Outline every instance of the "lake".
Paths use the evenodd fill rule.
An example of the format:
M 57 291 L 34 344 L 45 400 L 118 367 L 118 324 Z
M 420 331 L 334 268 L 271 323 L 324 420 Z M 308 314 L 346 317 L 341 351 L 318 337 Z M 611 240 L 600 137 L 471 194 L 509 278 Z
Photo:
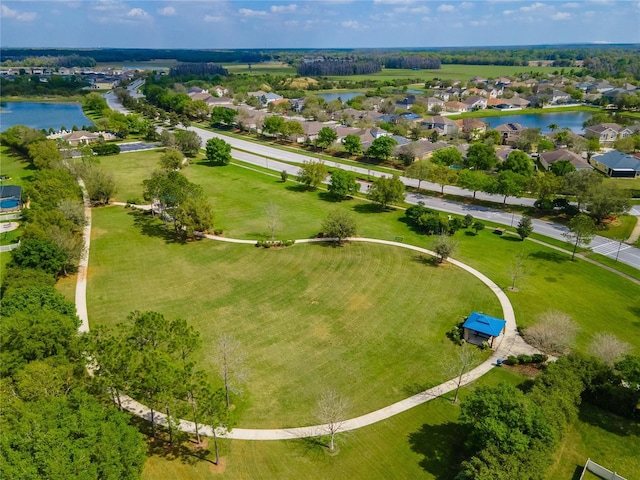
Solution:
M 365 92 L 361 91 L 348 91 L 344 92 L 322 93 L 308 92 L 312 95 L 323 98 L 328 102 L 340 98 L 343 103 L 357 96 L 365 95 Z
M 4 131 L 8 128 L 20 124 L 39 130 L 52 128 L 57 131 L 63 126 L 69 131 L 74 125 L 81 129 L 83 125 L 91 127 L 94 123 L 85 116 L 79 103 L 55 103 L 33 102 L 0 102 L 0 131 Z
M 551 131 L 547 126 L 556 123 L 560 129 L 568 128 L 575 133 L 583 133 L 583 123 L 591 117 L 592 113 L 582 112 L 551 112 L 542 114 L 512 115 L 497 117 L 478 117 L 478 119 L 488 124 L 492 128 L 508 123 L 517 123 L 521 125 L 525 128 L 540 128 L 544 134 Z

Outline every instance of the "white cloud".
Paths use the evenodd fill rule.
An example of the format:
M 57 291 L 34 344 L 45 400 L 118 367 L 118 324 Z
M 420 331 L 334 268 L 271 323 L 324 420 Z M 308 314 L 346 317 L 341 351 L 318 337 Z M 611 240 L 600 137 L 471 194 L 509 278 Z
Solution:
M 13 18 L 20 21 L 30 21 L 34 20 L 38 15 L 34 12 L 19 12 L 21 11 L 11 9 L 5 5 L 0 5 L 0 16 L 3 18 Z
M 472 26 L 483 26 L 488 24 L 487 20 L 474 20 L 469 22 L 469 24 Z
M 510 15 L 514 13 L 517 13 L 513 10 L 505 10 L 501 13 L 506 16 Z
M 440 12 L 451 12 L 455 10 L 455 8 L 453 5 L 447 4 L 442 4 L 436 9 Z
M 204 16 L 204 21 L 207 22 L 220 22 L 224 20 L 224 17 L 220 16 L 217 16 L 209 15 L 208 14 Z
M 158 10 L 158 13 L 163 16 L 173 16 L 177 13 L 176 12 L 175 8 L 171 6 L 168 6 Z
M 471 2 L 462 2 L 460 5 L 461 8 L 471 8 L 473 7 L 473 3 Z
M 139 19 L 146 19 L 150 18 L 150 15 L 144 10 L 140 8 L 133 8 L 127 12 L 127 17 Z
M 537 10 L 546 6 L 545 4 L 538 2 L 535 3 L 529 6 L 524 6 L 520 8 L 521 11 L 528 12 Z
M 106 11 L 120 9 L 124 6 L 119 1 L 115 0 L 98 0 L 93 7 L 95 10 L 102 11 Z
M 271 12 L 274 13 L 292 13 L 296 11 L 297 9 L 297 5 L 295 4 L 292 4 L 288 5 L 274 5 L 270 7 Z
M 268 15 L 266 11 L 254 10 L 245 8 L 241 8 L 238 12 L 240 15 L 248 17 L 255 17 Z
M 430 12 L 430 8 L 426 6 L 422 5 L 424 6 L 410 7 L 399 7 L 394 9 L 394 12 L 399 13 L 422 14 L 426 14 Z
M 373 2 L 374 4 L 387 5 L 410 5 L 416 2 L 414 1 L 416 0 L 374 0 Z
M 357 21 L 353 20 L 342 21 L 341 25 L 346 28 L 358 29 L 362 29 L 362 25 Z
M 552 20 L 557 20 L 555 21 L 562 20 L 568 20 L 571 16 L 572 15 L 568 12 L 557 12 L 551 16 Z
M 562 8 L 579 8 L 580 6 L 580 4 L 576 2 L 570 2 L 562 5 Z

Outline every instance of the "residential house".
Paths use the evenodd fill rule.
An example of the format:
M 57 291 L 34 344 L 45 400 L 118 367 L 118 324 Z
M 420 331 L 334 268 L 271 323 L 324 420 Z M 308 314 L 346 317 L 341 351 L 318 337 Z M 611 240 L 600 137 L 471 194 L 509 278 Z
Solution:
M 640 160 L 632 155 L 623 153 L 616 150 L 612 150 L 602 155 L 595 155 L 591 158 L 590 163 L 593 167 L 601 171 L 611 177 L 618 178 L 635 178 L 640 177 Z
M 585 136 L 588 138 L 598 138 L 601 143 L 610 143 L 620 138 L 624 138 L 631 135 L 633 132 L 629 128 L 623 127 L 615 123 L 603 123 L 585 128 Z
M 467 104 L 469 110 L 473 110 L 486 109 L 487 107 L 487 98 L 479 96 L 472 96 L 463 100 L 463 103 Z
M 454 88 L 443 91 L 436 91 L 433 96 L 440 98 L 444 101 L 447 102 L 451 100 L 459 100 L 461 96 L 462 91 L 459 89 L 452 89 Z
M 100 139 L 100 134 L 82 130 L 78 130 L 64 135 L 62 136 L 70 145 L 75 146 L 81 144 L 87 144 L 92 143 Z
M 486 131 L 487 127 L 485 123 L 478 119 L 472 118 L 466 118 L 455 121 L 459 129 L 463 134 L 467 138 L 471 140 L 476 140 L 480 138 Z
M 416 96 L 414 95 L 410 95 L 395 103 L 396 108 L 409 110 L 414 104 L 416 101 Z
M 486 341 L 491 348 L 497 347 L 496 340 L 504 333 L 507 321 L 476 312 L 472 312 L 463 324 L 463 337 L 466 342 L 481 345 Z
M 441 135 L 453 135 L 458 133 L 459 129 L 458 124 L 454 121 L 446 117 L 440 116 L 432 116 L 434 117 L 429 117 L 424 120 L 421 125 L 428 129 L 434 129 L 439 130 Z
M 568 161 L 573 165 L 576 170 L 589 170 L 594 168 L 586 162 L 581 156 L 569 150 L 562 149 L 540 153 L 539 162 L 545 170 L 549 170 L 554 163 L 561 161 Z
M 222 86 L 218 85 L 219 86 L 216 86 L 212 89 L 214 94 L 218 97 L 222 97 L 227 94 L 229 93 L 228 89 Z
M 557 104 L 566 103 L 571 99 L 570 95 L 560 90 L 553 89 L 551 93 L 550 103 Z
M 449 102 L 445 102 L 444 107 L 445 105 L 445 111 L 449 112 L 453 112 L 460 113 L 469 111 L 469 106 L 465 103 L 457 101 L 447 101 Z
M 516 140 L 520 135 L 524 129 L 521 124 L 515 123 L 505 123 L 494 128 L 494 130 L 498 131 L 501 135 L 503 145 L 509 144 Z
M 433 111 L 435 106 L 435 108 L 439 108 L 440 110 L 441 111 L 445 109 L 445 101 L 441 99 L 433 97 L 428 97 L 425 102 L 427 107 L 428 112 L 429 111 Z

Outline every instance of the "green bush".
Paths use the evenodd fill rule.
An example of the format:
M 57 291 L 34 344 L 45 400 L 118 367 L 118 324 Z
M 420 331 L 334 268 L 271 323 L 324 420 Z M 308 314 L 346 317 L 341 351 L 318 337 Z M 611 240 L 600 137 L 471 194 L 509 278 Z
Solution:
M 532 363 L 532 357 L 528 355 L 524 354 L 521 354 L 517 356 L 519 363 L 524 365 Z
M 111 143 L 106 143 L 102 144 L 98 144 L 91 147 L 93 152 L 100 156 L 116 155 L 120 153 L 120 148 L 117 144 Z
M 533 354 L 531 358 L 532 363 L 534 363 L 539 364 L 544 363 L 548 360 L 548 356 L 544 354 Z
M 517 365 L 520 363 L 518 358 L 512 355 L 508 356 L 505 362 L 508 365 Z

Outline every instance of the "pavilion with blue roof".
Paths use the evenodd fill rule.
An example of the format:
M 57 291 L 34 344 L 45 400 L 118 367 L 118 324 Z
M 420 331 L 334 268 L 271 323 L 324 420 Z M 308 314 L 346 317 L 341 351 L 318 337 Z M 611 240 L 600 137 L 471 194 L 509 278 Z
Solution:
M 463 324 L 464 334 L 463 339 L 470 343 L 480 345 L 486 340 L 493 349 L 494 345 L 494 340 L 500 336 L 505 330 L 506 321 L 477 312 L 472 312 Z

